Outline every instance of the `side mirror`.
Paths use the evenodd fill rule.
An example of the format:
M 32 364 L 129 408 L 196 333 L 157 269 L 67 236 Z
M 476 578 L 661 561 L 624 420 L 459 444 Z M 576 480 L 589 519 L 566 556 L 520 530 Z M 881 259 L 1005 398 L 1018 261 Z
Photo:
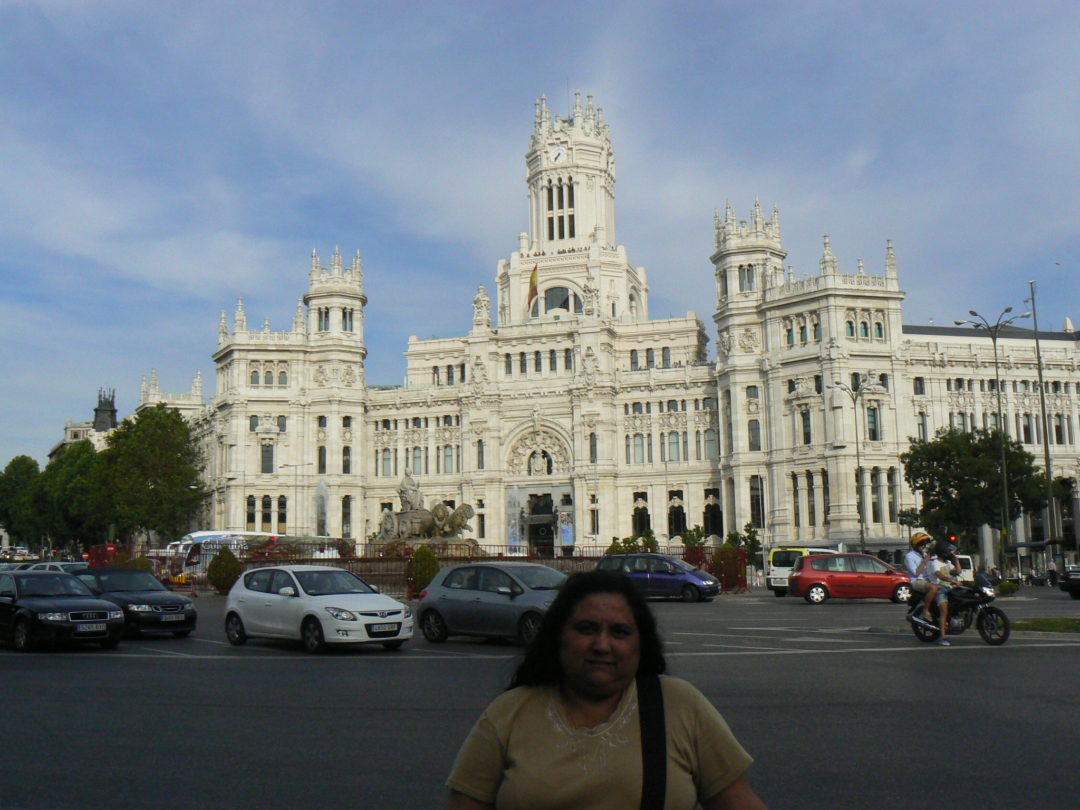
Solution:
M 286 586 L 279 589 L 278 594 L 284 596 L 290 597 L 294 597 L 297 595 L 295 589 L 291 586 Z
M 504 585 L 496 588 L 496 592 L 513 598 L 515 594 L 512 588 Z
M 369 584 L 373 592 L 377 593 L 381 592 L 378 586 Z

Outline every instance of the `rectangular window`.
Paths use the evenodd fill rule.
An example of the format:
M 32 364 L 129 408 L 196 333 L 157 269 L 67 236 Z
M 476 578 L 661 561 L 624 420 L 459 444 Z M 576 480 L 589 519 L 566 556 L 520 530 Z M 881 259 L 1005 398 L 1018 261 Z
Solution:
M 317 450 L 317 474 L 326 474 L 327 466 L 327 452 L 325 446 L 319 446 Z
M 869 441 L 881 441 L 881 436 L 880 413 L 879 409 L 876 405 L 868 407 L 866 411 L 867 425 L 867 437 Z
M 801 419 L 802 441 L 803 445 L 808 445 L 812 443 L 811 415 L 810 410 L 801 410 Z
M 484 440 L 477 440 L 477 447 L 476 451 L 477 463 L 477 469 L 482 471 L 485 467 L 484 449 Z
M 573 360 L 573 349 L 564 349 L 564 369 L 567 371 L 573 371 L 574 367 Z
M 342 474 L 351 474 L 351 446 L 344 446 L 342 452 Z
M 762 476 L 750 476 L 749 485 L 751 524 L 756 528 L 764 528 L 764 498 L 763 481 Z
M 341 531 L 343 539 L 347 539 L 352 537 L 351 519 L 352 519 L 352 500 L 351 496 L 343 496 L 341 507 Z
M 597 463 L 598 457 L 598 441 L 597 434 L 594 432 L 589 434 L 589 461 L 593 464 Z
M 272 474 L 274 471 L 274 446 L 270 444 L 266 444 L 261 446 L 261 474 Z
M 926 412 L 920 412 L 917 416 L 917 439 L 921 441 L 927 441 L 928 435 L 928 420 Z
M 519 370 L 521 374 L 527 374 L 527 356 L 525 352 L 519 352 Z
M 513 371 L 512 355 L 507 352 L 504 356 L 504 373 L 508 376 L 512 375 Z
M 477 534 L 478 538 L 482 539 L 486 538 L 486 515 L 480 512 L 477 516 Z

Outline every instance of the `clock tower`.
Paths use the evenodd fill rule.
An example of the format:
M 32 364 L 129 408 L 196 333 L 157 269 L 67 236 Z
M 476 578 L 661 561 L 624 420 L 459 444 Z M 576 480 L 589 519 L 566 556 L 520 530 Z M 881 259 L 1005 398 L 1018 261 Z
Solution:
M 526 155 L 526 177 L 529 201 L 529 231 L 520 233 L 518 251 L 500 263 L 497 278 L 499 299 L 498 322 L 504 324 L 565 315 L 578 315 L 586 318 L 638 320 L 648 318 L 646 270 L 628 264 L 625 248 L 616 244 L 614 195 L 615 165 L 609 127 L 604 121 L 602 109 L 595 106 L 590 94 L 583 105 L 580 91 L 575 93 L 572 111 L 566 118 L 551 115 L 544 95 L 535 103 L 534 128 Z
M 614 193 L 615 169 L 609 129 L 603 120 L 602 109 L 594 107 L 592 95 L 583 106 L 578 91 L 571 115 L 565 119 L 551 116 L 544 96 L 536 103 L 534 130 L 526 157 L 530 207 L 530 229 L 535 247 L 550 254 L 587 246 L 595 240 L 602 246 L 615 243 Z

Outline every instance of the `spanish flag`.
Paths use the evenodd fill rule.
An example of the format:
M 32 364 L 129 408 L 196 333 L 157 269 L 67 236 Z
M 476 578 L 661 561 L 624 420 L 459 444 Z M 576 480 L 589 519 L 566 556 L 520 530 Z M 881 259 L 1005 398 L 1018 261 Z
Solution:
M 531 271 L 526 311 L 530 312 L 534 301 L 538 298 L 538 263 Z

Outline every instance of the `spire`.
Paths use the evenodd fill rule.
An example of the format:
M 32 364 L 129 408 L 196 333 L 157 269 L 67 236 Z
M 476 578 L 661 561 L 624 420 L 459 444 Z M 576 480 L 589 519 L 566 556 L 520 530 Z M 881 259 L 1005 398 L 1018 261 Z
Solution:
M 1062 331 L 1068 333 L 1073 333 L 1075 330 L 1073 322 L 1071 318 L 1066 316 L 1064 320 L 1063 327 Z
M 225 310 L 223 308 L 220 312 L 220 316 L 218 330 L 219 343 L 223 343 L 227 340 L 228 334 L 228 330 Z
M 158 379 L 157 375 L 156 368 L 152 368 L 151 372 L 150 385 L 150 393 L 155 395 L 160 392 Z
M 354 257 L 351 269 L 356 282 L 361 292 L 363 292 L 363 264 L 361 252 L 357 247 Z
M 268 333 L 271 331 L 271 325 L 269 317 L 265 317 L 263 324 L 263 332 Z
M 889 277 L 897 277 L 897 262 L 892 240 L 887 238 L 886 259 L 886 275 Z
M 755 202 L 752 210 L 751 219 L 752 232 L 755 234 L 761 234 L 764 230 L 764 219 L 762 210 L 759 199 L 755 197 Z
M 583 108 L 581 102 L 581 90 L 576 90 L 574 94 L 575 100 L 573 108 L 573 125 L 580 125 L 583 117 Z
M 770 223 L 774 238 L 780 243 L 781 238 L 780 215 L 778 206 L 774 204 L 772 211 L 772 217 Z
M 145 403 L 147 398 L 148 388 L 147 378 L 145 374 L 141 375 L 140 388 L 140 404 Z
M 234 317 L 234 333 L 243 332 L 247 332 L 247 326 L 246 315 L 244 311 L 243 302 L 243 298 L 238 298 L 237 305 Z
M 724 226 L 717 208 L 714 208 L 714 231 L 715 245 L 719 248 L 722 242 L 724 231 Z
M 586 115 L 586 120 L 590 123 L 595 123 L 596 114 L 596 110 L 593 99 L 593 96 L 590 92 L 587 96 Z
M 197 370 L 194 380 L 192 390 L 192 395 L 201 401 L 203 394 L 203 383 L 201 370 Z
M 298 299 L 296 311 L 294 315 L 292 330 L 295 333 L 303 333 L 306 331 L 305 326 L 305 313 L 302 299 Z
M 730 201 L 727 201 L 725 205 L 725 230 L 730 232 L 734 230 L 737 224 L 736 215 Z
M 336 245 L 331 259 L 331 273 L 336 276 L 342 276 L 342 258 L 339 246 Z
M 540 130 L 545 131 L 549 128 L 550 122 L 550 112 L 547 106 L 546 94 L 542 94 L 540 101 Z
M 824 251 L 819 264 L 821 274 L 825 275 L 830 274 L 834 274 L 838 272 L 838 263 L 836 258 L 831 249 L 830 236 L 824 235 Z

